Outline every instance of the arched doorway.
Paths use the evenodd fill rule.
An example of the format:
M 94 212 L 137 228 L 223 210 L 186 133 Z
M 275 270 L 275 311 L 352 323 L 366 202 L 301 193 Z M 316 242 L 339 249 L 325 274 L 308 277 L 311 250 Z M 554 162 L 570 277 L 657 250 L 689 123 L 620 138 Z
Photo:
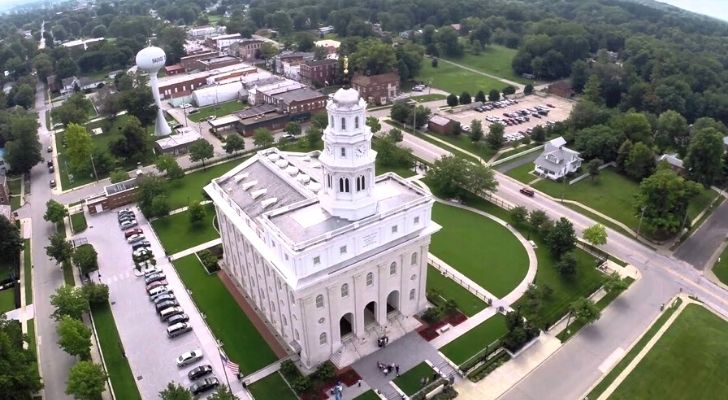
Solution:
M 375 301 L 372 301 L 366 305 L 364 309 L 364 322 L 365 326 L 367 326 L 373 323 L 377 323 L 376 310 L 376 306 L 377 306 Z
M 345 336 L 350 335 L 353 331 L 353 313 L 345 313 L 341 318 L 339 322 L 340 332 L 340 338 L 344 339 Z
M 388 295 L 387 300 L 387 314 L 388 314 L 394 311 L 398 311 L 399 309 L 399 292 L 398 290 L 394 290 Z

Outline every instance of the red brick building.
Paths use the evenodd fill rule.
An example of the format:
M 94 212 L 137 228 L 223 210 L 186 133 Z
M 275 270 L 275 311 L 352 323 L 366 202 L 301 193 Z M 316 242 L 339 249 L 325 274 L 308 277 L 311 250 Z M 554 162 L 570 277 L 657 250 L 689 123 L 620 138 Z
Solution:
M 249 60 L 253 60 L 257 58 L 258 52 L 265 42 L 261 40 L 255 39 L 244 39 L 243 41 L 237 42 L 230 45 L 229 52 L 230 54 L 240 58 L 247 61 Z
M 193 70 L 195 65 L 196 61 L 206 59 L 213 58 L 218 56 L 218 52 L 212 51 L 206 51 L 208 52 L 203 52 L 189 55 L 181 58 L 179 64 L 183 66 L 187 71 Z
M 457 127 L 459 127 L 460 123 L 440 115 L 433 115 L 428 122 L 428 129 L 433 132 L 441 134 L 452 134 Z
M 313 60 L 304 62 L 301 66 L 299 75 L 302 81 L 308 84 L 320 86 L 328 85 L 332 84 L 335 78 L 338 67 L 338 60 L 332 59 L 326 59 L 322 60 Z
M 352 80 L 352 87 L 358 91 L 362 97 L 370 104 L 380 105 L 390 103 L 399 95 L 400 81 L 398 73 L 393 72 L 376 75 L 355 75 Z

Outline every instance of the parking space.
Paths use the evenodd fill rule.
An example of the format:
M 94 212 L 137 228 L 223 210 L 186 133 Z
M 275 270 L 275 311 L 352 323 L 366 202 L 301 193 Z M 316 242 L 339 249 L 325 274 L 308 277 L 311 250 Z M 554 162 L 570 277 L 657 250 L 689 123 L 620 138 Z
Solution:
M 574 104 L 568 100 L 555 96 L 548 96 L 544 97 L 533 95 L 515 99 L 515 103 L 507 105 L 503 102 L 487 103 L 493 108 L 480 112 L 473 109 L 447 115 L 451 118 L 460 122 L 462 126 L 469 126 L 472 120 L 476 119 L 481 121 L 486 132 L 491 123 L 499 122 L 505 126 L 504 137 L 509 141 L 520 140 L 528 134 L 532 128 L 538 125 L 542 126 L 567 119 Z M 511 124 L 505 122 L 508 120 L 514 120 L 517 114 L 522 117 L 528 117 L 528 121 L 517 121 Z M 547 115 L 539 114 L 538 106 L 547 111 Z
M 198 365 L 211 364 L 216 377 L 224 384 L 225 378 L 217 348 L 217 344 L 164 252 L 150 225 L 138 209 L 133 207 L 139 226 L 149 243 L 151 250 L 156 257 L 157 265 L 166 276 L 169 288 L 173 290 L 177 300 L 188 316 L 193 330 L 173 339 L 167 337 L 167 323 L 161 321 L 146 292 L 144 277 L 135 274 L 131 248 L 118 225 L 116 211 L 87 216 L 90 228 L 84 233 L 89 242 L 93 244 L 99 256 L 99 279 L 110 287 L 110 300 L 113 313 L 125 353 L 137 382 L 142 398 L 157 398 L 160 391 L 172 380 L 188 387 L 191 383 L 186 373 Z M 200 361 L 183 368 L 177 368 L 176 359 L 181 354 L 198 348 L 203 350 L 204 358 Z M 242 399 L 248 398 L 238 381 L 231 376 L 232 390 Z

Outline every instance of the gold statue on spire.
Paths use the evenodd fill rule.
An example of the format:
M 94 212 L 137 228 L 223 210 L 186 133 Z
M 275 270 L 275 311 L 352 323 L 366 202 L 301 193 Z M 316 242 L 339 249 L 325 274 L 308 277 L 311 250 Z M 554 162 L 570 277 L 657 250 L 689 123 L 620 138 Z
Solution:
M 344 75 L 348 75 L 348 56 L 344 56 L 343 65 L 344 69 L 343 71 Z

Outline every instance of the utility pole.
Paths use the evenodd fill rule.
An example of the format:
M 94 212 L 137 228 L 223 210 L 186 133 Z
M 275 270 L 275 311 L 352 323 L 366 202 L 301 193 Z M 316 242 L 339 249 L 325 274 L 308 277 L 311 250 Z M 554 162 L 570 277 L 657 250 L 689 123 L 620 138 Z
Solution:
M 640 220 L 638 226 L 637 232 L 636 232 L 639 237 L 644 214 L 646 209 L 647 209 L 647 206 L 643 206 L 641 210 Z
M 93 153 L 91 156 L 90 154 L 91 164 L 92 162 L 92 167 L 94 174 L 96 182 L 97 181 L 99 180 L 98 177 L 93 157 Z

